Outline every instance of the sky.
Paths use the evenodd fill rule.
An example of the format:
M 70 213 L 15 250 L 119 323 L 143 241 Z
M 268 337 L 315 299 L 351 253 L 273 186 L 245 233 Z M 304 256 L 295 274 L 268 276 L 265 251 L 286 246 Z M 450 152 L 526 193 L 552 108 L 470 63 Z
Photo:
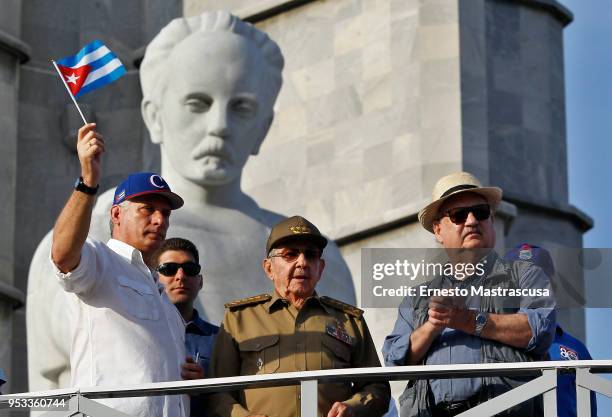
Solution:
M 570 203 L 581 209 L 594 219 L 594 228 L 584 235 L 584 247 L 612 248 L 612 162 L 612 142 L 609 137 L 612 130 L 612 25 L 612 2 L 608 0 L 561 0 L 563 4 L 573 12 L 574 20 L 564 31 L 565 52 L 566 100 Z M 589 309 L 587 313 L 587 345 L 594 359 L 612 359 L 612 338 L 609 331 L 609 322 L 612 315 L 612 309 Z M 612 416 L 612 400 L 598 394 L 598 416 Z

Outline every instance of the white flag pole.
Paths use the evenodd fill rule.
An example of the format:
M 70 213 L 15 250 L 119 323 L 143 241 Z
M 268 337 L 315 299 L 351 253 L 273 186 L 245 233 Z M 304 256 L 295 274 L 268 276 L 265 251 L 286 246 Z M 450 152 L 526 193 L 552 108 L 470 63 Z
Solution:
M 75 105 L 84 123 L 86 124 L 88 123 L 85 118 L 75 98 L 66 82 L 65 78 L 64 77 L 59 68 L 54 60 L 51 60 L 52 63 L 59 75 L 68 93 Z

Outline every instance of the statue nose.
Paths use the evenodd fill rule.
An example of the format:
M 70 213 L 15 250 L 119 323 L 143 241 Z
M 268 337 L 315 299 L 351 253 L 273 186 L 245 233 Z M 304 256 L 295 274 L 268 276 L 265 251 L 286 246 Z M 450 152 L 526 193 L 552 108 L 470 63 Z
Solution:
M 210 134 L 221 138 L 226 138 L 228 135 L 229 131 L 227 127 L 227 126 L 223 127 L 218 127 L 211 130 Z
M 209 116 L 210 120 L 209 121 L 210 130 L 209 131 L 210 135 L 216 136 L 222 138 L 226 138 L 229 133 L 228 118 L 228 114 L 226 110 L 224 105 L 217 105 L 210 109 Z

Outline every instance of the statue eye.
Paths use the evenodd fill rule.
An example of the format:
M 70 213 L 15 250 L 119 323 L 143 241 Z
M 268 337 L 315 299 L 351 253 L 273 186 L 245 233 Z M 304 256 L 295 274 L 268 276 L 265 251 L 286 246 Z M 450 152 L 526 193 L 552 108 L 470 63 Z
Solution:
M 199 96 L 195 97 L 192 96 L 187 98 L 184 102 L 187 107 L 193 112 L 205 112 L 209 110 L 212 104 L 212 100 L 208 97 Z
M 240 116 L 245 117 L 251 117 L 255 115 L 257 111 L 257 103 L 253 100 L 246 98 L 239 98 L 232 101 L 231 106 L 232 110 Z

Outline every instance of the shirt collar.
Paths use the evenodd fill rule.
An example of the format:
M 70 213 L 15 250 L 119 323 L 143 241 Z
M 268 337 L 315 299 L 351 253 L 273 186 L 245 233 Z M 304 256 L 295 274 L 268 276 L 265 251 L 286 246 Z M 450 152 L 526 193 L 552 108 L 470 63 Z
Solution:
M 107 246 L 116 253 L 141 270 L 147 274 L 153 277 L 154 281 L 158 283 L 158 278 L 156 273 L 152 273 L 151 271 L 145 263 L 141 252 L 135 248 L 128 244 L 122 241 L 115 239 L 111 239 L 107 242 Z
M 195 309 L 193 309 L 193 315 L 192 320 L 186 323 L 187 331 L 192 333 L 196 333 L 200 334 L 204 336 L 208 336 L 213 334 L 213 326 L 203 320 L 199 315 L 198 311 Z
M 484 272 L 483 276 L 487 276 L 491 275 L 498 262 L 501 262 L 501 259 L 494 249 L 492 249 L 478 262 L 484 265 Z
M 290 306 L 290 302 L 286 299 L 282 297 L 275 291 L 271 293 L 272 298 L 267 302 L 265 308 L 269 314 L 277 309 Z M 313 303 L 317 304 L 323 307 L 327 313 L 330 313 L 329 307 L 320 301 L 319 295 L 315 291 L 313 295 L 307 299 L 306 304 Z
M 137 259 L 144 263 L 142 259 L 142 254 L 136 249 L 130 245 L 122 241 L 112 238 L 107 242 L 107 246 L 113 250 L 116 253 L 130 261 Z
M 185 323 L 188 324 L 192 324 L 192 323 L 196 324 L 202 321 L 204 321 L 199 317 L 199 313 L 198 312 L 194 307 L 193 311 L 192 320 L 191 320 Z
M 286 307 L 290 305 L 289 301 L 287 299 L 283 298 L 275 291 L 274 290 L 271 294 L 272 298 L 268 301 L 267 302 L 265 307 L 268 313 L 270 313 L 276 309 Z

